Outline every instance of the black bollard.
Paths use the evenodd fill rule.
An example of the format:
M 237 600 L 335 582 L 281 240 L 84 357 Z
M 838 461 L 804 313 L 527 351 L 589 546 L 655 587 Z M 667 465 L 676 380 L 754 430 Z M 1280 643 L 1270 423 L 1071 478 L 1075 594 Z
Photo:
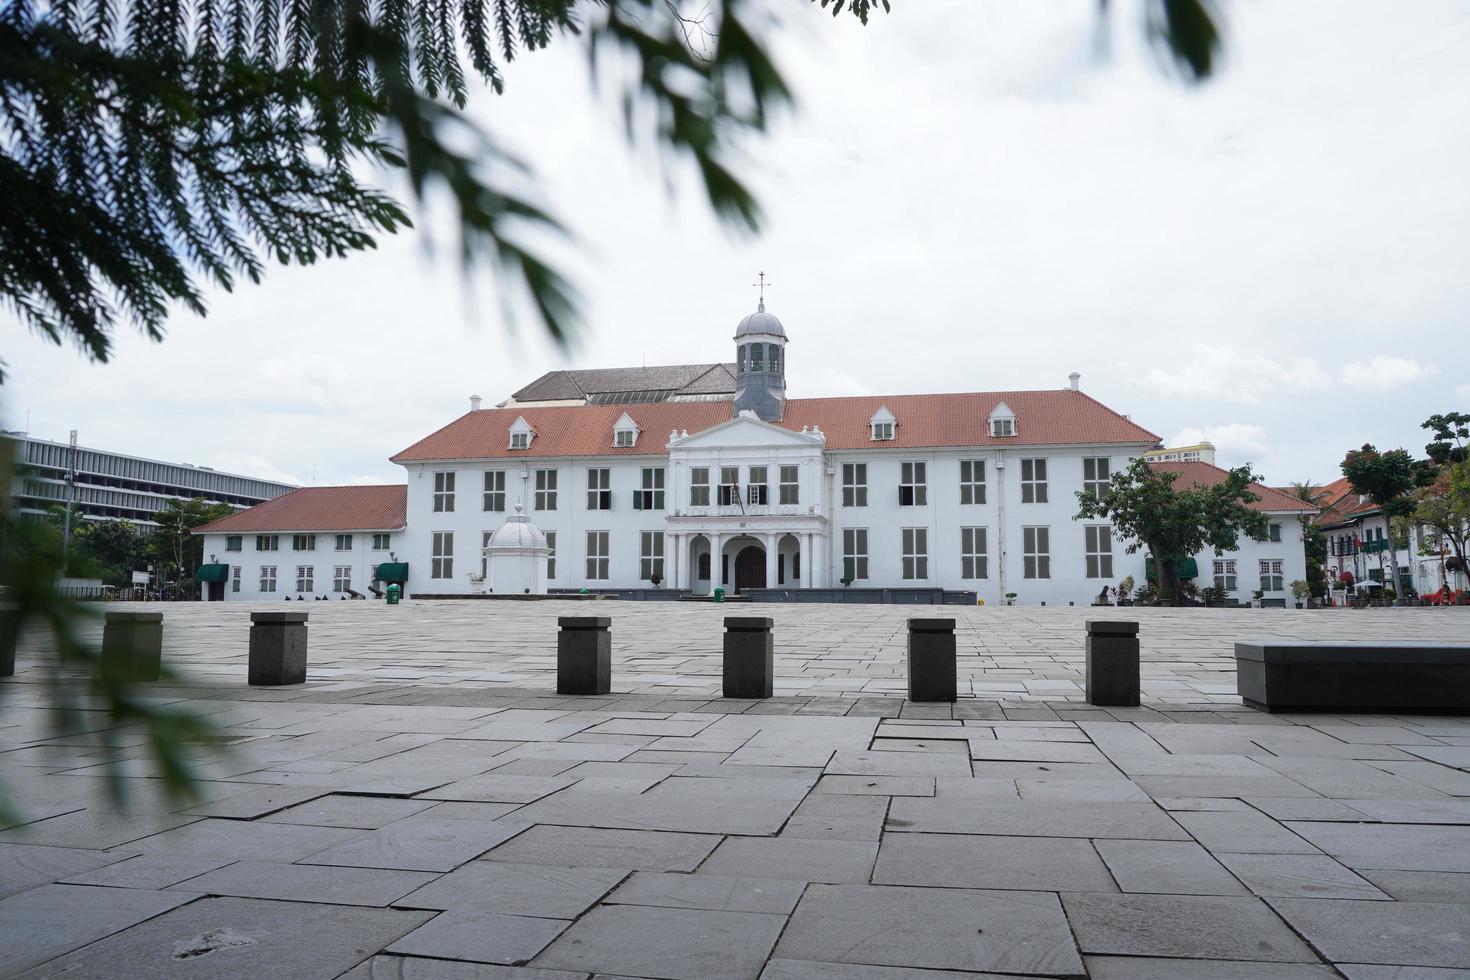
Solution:
M 908 683 L 908 699 L 914 702 L 955 702 L 957 698 L 957 667 L 955 630 L 955 620 L 951 618 L 912 618 L 907 621 L 909 627 L 907 653 Z
M 0 606 L 0 677 L 13 676 L 15 672 L 15 661 L 19 622 L 19 616 L 15 603 L 3 602 Z
M 1140 703 L 1140 662 L 1138 632 L 1139 623 L 1132 621 L 1088 620 L 1086 624 L 1086 698 L 1088 703 L 1101 706 L 1137 707 Z
M 762 699 L 773 697 L 773 620 L 768 617 L 736 617 L 724 617 L 726 631 L 723 642 L 723 697 Z
M 611 656 L 610 617 L 585 616 L 581 617 L 558 617 L 559 627 L 557 654 L 557 693 L 571 695 L 606 695 L 611 691 Z
M 105 615 L 102 649 L 102 659 L 109 669 L 116 670 L 129 680 L 145 682 L 157 681 L 161 675 L 162 612 L 114 612 L 108 611 Z
M 254 686 L 279 686 L 305 683 L 307 656 L 307 612 L 252 612 L 248 659 L 248 684 Z

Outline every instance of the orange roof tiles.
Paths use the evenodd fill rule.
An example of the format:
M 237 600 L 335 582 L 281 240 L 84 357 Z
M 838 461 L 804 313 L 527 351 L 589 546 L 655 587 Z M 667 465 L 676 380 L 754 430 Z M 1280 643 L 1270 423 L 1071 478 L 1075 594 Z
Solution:
M 1159 437 L 1079 391 L 1065 390 L 790 399 L 780 426 L 797 432 L 805 426 L 821 427 L 829 450 L 1090 444 L 1156 444 Z M 694 434 L 731 419 L 730 402 L 691 402 L 635 405 L 537 407 L 519 406 L 470 412 L 390 458 L 395 462 L 527 457 L 664 455 L 669 431 L 678 429 Z M 1018 418 L 1015 437 L 992 438 L 987 421 L 995 406 L 1004 400 Z M 869 439 L 869 418 L 884 405 L 898 418 L 894 440 L 875 443 Z M 625 411 L 643 431 L 635 447 L 613 448 L 613 425 Z M 528 450 L 509 450 L 509 427 L 521 416 L 537 433 Z
M 1155 470 L 1179 473 L 1178 485 L 1209 487 L 1223 482 L 1229 471 L 1205 462 L 1156 462 L 1148 464 Z M 1250 509 L 1271 513 L 1292 512 L 1309 514 L 1318 512 L 1316 507 L 1286 492 L 1257 483 L 1251 483 L 1250 488 L 1260 499 L 1249 504 Z
M 250 508 L 194 529 L 194 533 L 217 533 L 293 531 L 316 532 L 392 529 L 403 528 L 406 523 L 406 485 L 371 485 L 367 486 L 333 486 L 300 488 Z

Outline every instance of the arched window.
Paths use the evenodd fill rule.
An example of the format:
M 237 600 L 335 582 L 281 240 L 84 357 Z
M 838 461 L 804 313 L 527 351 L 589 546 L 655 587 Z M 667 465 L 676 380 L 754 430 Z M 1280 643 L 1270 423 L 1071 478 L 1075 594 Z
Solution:
M 746 367 L 746 345 L 740 345 L 737 350 L 737 374 L 744 374 Z
M 711 556 L 707 551 L 699 555 L 697 577 L 698 579 L 707 581 L 710 577 Z
M 750 359 L 749 368 L 751 372 L 760 372 L 764 370 L 763 365 L 763 353 L 764 345 L 756 343 L 750 345 Z
M 774 374 L 780 374 L 780 349 L 778 345 L 773 344 L 769 346 L 769 371 Z

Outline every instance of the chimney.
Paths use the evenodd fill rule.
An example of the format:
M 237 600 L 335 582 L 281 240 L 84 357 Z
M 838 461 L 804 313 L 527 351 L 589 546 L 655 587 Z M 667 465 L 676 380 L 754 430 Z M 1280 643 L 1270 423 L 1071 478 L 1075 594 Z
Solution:
M 470 411 L 475 412 L 480 411 L 482 399 L 479 395 L 470 395 Z
M 1069 376 L 1070 390 L 1075 391 L 1080 391 L 1080 378 L 1081 376 L 1079 372 L 1074 371 Z

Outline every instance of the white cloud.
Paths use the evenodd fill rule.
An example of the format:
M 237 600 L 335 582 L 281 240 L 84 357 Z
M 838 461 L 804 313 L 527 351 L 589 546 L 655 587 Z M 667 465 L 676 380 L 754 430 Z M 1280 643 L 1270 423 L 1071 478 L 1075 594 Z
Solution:
M 263 480 L 300 485 L 307 483 L 300 476 L 283 471 L 263 456 L 250 454 L 216 453 L 211 458 L 211 467 L 229 473 L 244 475 Z
M 1191 358 L 1168 368 L 1152 367 L 1138 382 L 1163 395 L 1184 398 L 1207 398 L 1251 404 L 1258 404 L 1277 394 L 1324 390 L 1333 384 L 1330 375 L 1315 359 L 1303 357 L 1274 359 L 1263 354 L 1244 352 L 1230 346 L 1195 344 Z
M 1208 441 L 1213 444 L 1222 455 L 1234 457 L 1244 454 L 1263 452 L 1267 447 L 1267 432 L 1262 426 L 1240 423 L 1230 423 L 1219 425 L 1200 427 L 1189 426 L 1181 429 L 1169 446 L 1186 446 Z
M 1349 386 L 1378 388 L 1404 385 L 1434 373 L 1436 369 L 1431 365 L 1422 365 L 1413 359 L 1382 356 L 1376 356 L 1368 361 L 1349 362 L 1343 365 L 1341 371 L 1342 383 Z

